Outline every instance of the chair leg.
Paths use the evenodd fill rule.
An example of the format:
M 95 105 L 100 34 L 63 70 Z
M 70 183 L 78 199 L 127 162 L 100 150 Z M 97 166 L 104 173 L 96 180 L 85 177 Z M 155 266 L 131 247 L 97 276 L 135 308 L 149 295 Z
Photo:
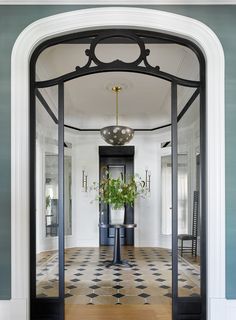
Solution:
M 181 258 L 183 255 L 183 239 L 181 239 Z
M 197 254 L 197 240 L 193 239 L 195 240 L 192 240 L 192 256 L 195 256 L 196 258 Z
M 197 257 L 197 246 L 198 242 L 197 244 L 197 238 L 195 241 L 195 257 Z

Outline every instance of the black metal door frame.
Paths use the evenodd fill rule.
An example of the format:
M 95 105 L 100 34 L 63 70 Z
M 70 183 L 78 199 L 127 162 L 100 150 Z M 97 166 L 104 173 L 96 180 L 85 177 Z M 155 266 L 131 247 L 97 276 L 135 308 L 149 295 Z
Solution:
M 35 155 L 36 121 L 36 104 L 35 106 L 36 89 L 31 82 L 31 90 L 33 94 L 31 94 L 30 127 L 30 298 L 31 302 L 30 315 L 31 319 L 48 319 L 48 315 L 51 319 L 60 320 L 64 320 L 64 83 L 60 82 L 58 85 L 58 118 L 57 122 L 58 126 L 58 200 L 58 241 L 59 265 L 58 276 L 59 278 L 58 297 L 50 297 L 46 299 L 42 298 L 37 298 L 36 293 L 36 213 L 36 159 Z
M 172 201 L 173 213 L 172 226 L 173 230 L 172 237 L 172 280 L 173 320 L 189 319 L 206 319 L 206 144 L 205 77 L 205 60 L 201 51 L 195 44 L 188 40 L 171 35 L 141 30 L 112 29 L 114 30 L 94 30 L 66 35 L 45 41 L 35 49 L 30 62 L 30 265 L 31 318 L 35 320 L 43 309 L 52 319 L 57 308 L 56 319 L 62 320 L 64 316 L 64 188 L 64 126 L 81 131 L 96 131 L 100 129 L 81 129 L 64 125 L 64 84 L 73 79 L 91 74 L 106 72 L 131 72 L 149 75 L 168 81 L 171 85 L 171 123 L 164 126 L 171 126 L 172 146 Z M 202 218 L 201 241 L 201 297 L 178 297 L 178 261 L 177 230 L 178 226 L 177 191 L 177 123 L 199 94 L 200 96 L 200 151 L 201 173 L 201 206 Z M 53 120 L 59 127 L 59 200 L 59 298 L 36 298 L 36 244 L 35 233 L 36 229 L 35 222 L 35 195 L 36 191 L 35 184 L 35 128 L 36 124 L 35 117 L 35 107 L 36 95 Z M 148 62 L 147 58 L 149 51 L 145 46 L 145 41 L 167 43 L 175 43 L 190 48 L 196 55 L 199 61 L 200 69 L 200 81 L 194 81 L 180 78 L 160 70 L 158 66 L 153 67 Z M 88 62 L 82 67 L 78 66 L 72 71 L 56 78 L 44 81 L 35 81 L 35 66 L 40 53 L 47 48 L 62 43 L 69 43 L 79 41 L 85 42 L 87 38 L 91 47 L 84 52 L 88 57 Z M 140 50 L 140 56 L 134 61 L 129 63 L 118 60 L 107 63 L 102 62 L 96 57 L 95 50 L 99 42 L 106 41 L 120 41 L 120 39 L 136 43 Z M 40 88 L 52 87 L 58 85 L 59 115 L 57 119 L 39 91 Z M 194 93 L 179 115 L 177 113 L 177 85 L 196 88 Z M 159 128 L 151 129 L 136 129 L 136 131 L 152 131 Z

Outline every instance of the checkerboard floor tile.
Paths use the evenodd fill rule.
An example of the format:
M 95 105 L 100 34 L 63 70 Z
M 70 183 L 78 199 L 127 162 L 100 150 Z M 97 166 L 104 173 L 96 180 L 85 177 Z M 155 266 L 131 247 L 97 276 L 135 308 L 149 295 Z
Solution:
M 101 247 L 99 248 L 73 248 L 65 250 L 65 293 L 66 303 L 79 304 L 148 304 L 171 303 L 171 251 L 166 249 L 158 248 L 146 248 L 122 247 L 122 258 L 129 260 L 133 266 L 132 268 L 115 267 L 105 268 L 105 261 L 112 260 L 112 247 Z M 56 252 L 46 252 L 38 255 L 37 264 L 37 295 L 43 297 L 47 297 L 57 296 L 58 292 L 58 257 Z M 184 256 L 184 258 L 179 257 L 179 296 L 194 296 L 199 295 L 200 289 L 200 284 L 199 265 L 195 258 L 188 256 Z

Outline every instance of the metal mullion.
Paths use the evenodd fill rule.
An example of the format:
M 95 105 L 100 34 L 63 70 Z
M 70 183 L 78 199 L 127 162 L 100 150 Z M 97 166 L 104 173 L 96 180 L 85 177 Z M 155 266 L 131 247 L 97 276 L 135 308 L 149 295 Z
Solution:
M 207 263 L 206 259 L 207 245 L 206 233 L 207 225 L 207 204 L 206 206 L 207 198 L 207 171 L 206 167 L 207 163 L 206 143 L 206 100 L 205 77 L 205 61 L 203 60 L 200 64 L 200 79 L 201 83 L 200 92 L 200 202 L 201 222 L 200 241 L 201 263 L 201 269 L 200 275 L 201 279 L 200 281 L 201 291 L 202 313 L 202 320 L 206 319 L 207 312 L 206 307 L 207 281 L 206 283 L 207 275 L 207 268 L 206 270 Z
M 172 125 L 171 130 L 171 137 L 172 151 L 171 155 L 172 163 L 172 292 L 173 306 L 172 313 L 173 319 L 176 319 L 177 311 L 178 284 L 178 243 L 177 241 L 178 229 L 178 172 L 177 145 L 178 141 L 177 132 L 177 83 L 173 82 L 171 85 L 171 121 Z
M 192 105 L 195 100 L 198 96 L 200 91 L 199 88 L 197 88 L 192 95 L 183 108 L 177 117 L 177 121 L 179 122 L 182 118 L 184 115 Z
M 58 122 L 58 121 L 56 116 L 48 104 L 43 96 L 40 92 L 39 89 L 36 89 L 36 96 L 42 105 L 53 121 L 57 126 Z
M 31 284 L 30 282 L 30 290 L 31 300 L 34 300 L 36 297 L 36 240 L 35 236 L 36 232 L 36 103 L 35 88 L 32 80 L 30 87 L 31 92 L 30 99 L 30 162 L 29 166 L 30 178 L 29 198 L 30 214 L 30 263 L 31 266 L 30 271 Z
M 59 288 L 60 310 L 60 320 L 64 320 L 64 84 L 63 82 L 58 85 L 58 146 L 59 150 L 58 169 L 58 192 L 59 196 L 58 205 L 58 220 L 59 228 L 58 232 L 59 236 L 58 239 L 59 243 Z

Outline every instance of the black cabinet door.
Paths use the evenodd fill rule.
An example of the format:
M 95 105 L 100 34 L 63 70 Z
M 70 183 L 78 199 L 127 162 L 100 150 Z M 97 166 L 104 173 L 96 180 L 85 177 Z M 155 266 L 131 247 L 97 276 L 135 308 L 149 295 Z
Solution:
M 116 178 L 122 175 L 127 182 L 130 177 L 134 175 L 134 147 L 128 147 L 100 147 L 99 151 L 100 155 L 100 180 L 104 174 L 104 170 L 108 170 L 112 177 Z M 114 228 L 100 228 L 100 245 L 113 245 L 114 241 Z M 121 229 L 121 245 L 134 245 L 134 229 Z M 106 223 L 110 223 L 110 209 L 109 205 L 101 204 L 100 207 L 100 222 Z M 125 206 L 125 223 L 134 223 L 134 209 L 130 206 Z

